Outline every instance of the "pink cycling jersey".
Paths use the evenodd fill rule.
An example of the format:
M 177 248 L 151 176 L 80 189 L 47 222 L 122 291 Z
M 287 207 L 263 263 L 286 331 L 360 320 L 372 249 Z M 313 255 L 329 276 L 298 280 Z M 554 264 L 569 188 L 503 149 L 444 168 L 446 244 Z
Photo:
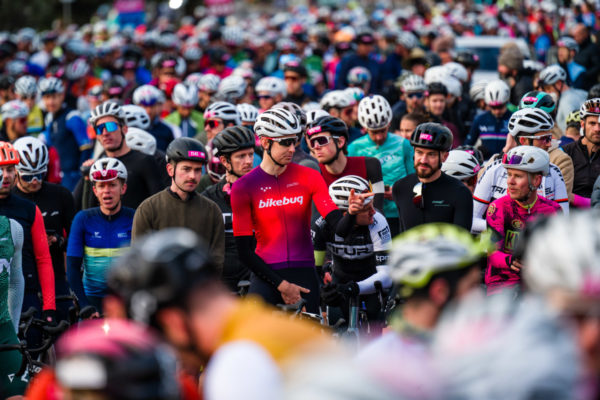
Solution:
M 328 189 L 322 176 L 316 170 L 291 163 L 280 176 L 269 175 L 259 166 L 235 182 L 232 189 L 231 197 L 234 236 L 248 236 L 255 235 L 257 242 L 256 254 L 273 269 L 293 267 L 314 267 L 314 255 L 310 229 L 311 225 L 311 199 L 315 204 L 318 211 L 324 217 L 337 208 L 328 194 Z
M 488 227 L 492 229 L 499 239 L 496 245 L 497 249 L 489 256 L 485 278 L 488 295 L 500 292 L 503 289 L 517 284 L 520 280 L 520 274 L 510 268 L 513 250 L 519 235 L 526 223 L 537 216 L 556 213 L 561 209 L 559 204 L 539 195 L 533 207 L 525 209 L 507 195 L 492 202 L 488 208 L 486 219 Z

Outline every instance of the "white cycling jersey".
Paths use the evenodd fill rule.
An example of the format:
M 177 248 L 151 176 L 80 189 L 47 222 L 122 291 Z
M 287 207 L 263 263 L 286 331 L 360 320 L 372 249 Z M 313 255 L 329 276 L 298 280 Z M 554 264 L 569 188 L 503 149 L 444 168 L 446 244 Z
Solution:
M 473 194 L 474 203 L 473 210 L 473 223 L 472 232 L 477 233 L 481 232 L 486 229 L 485 213 L 490 203 L 495 200 L 507 194 L 507 171 L 502 165 L 501 157 L 497 157 L 490 163 L 485 171 L 478 181 Z M 557 202 L 561 207 L 565 214 L 569 214 L 569 205 L 566 187 L 561 171 L 557 166 L 551 163 L 550 166 L 550 174 L 544 177 L 540 186 L 537 191 L 538 195 Z

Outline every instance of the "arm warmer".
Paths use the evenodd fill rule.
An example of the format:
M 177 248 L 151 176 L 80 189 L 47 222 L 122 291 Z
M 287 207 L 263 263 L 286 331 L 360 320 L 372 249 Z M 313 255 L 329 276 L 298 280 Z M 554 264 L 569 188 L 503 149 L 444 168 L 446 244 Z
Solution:
M 31 234 L 39 281 L 42 293 L 43 301 L 43 310 L 55 310 L 55 289 L 54 272 L 50 255 L 44 223 L 42 215 L 38 207 L 36 205 L 36 213 L 34 222 L 31 228 Z
M 18 332 L 19 321 L 21 315 L 25 284 L 22 269 L 22 249 L 24 237 L 23 229 L 19 223 L 11 219 L 10 221 L 12 238 L 14 246 L 14 253 L 11 265 L 8 298 L 8 310 L 16 332 Z
M 586 197 L 580 196 L 574 193 L 573 196 L 573 205 L 577 208 L 581 208 L 585 209 L 586 208 L 590 208 L 591 204 L 591 199 Z
M 67 256 L 67 276 L 68 282 L 71 288 L 74 292 L 78 299 L 81 307 L 82 308 L 90 304 L 86 297 L 83 285 L 81 269 L 83 257 Z
M 258 256 L 255 252 L 254 237 L 252 236 L 236 236 L 235 238 L 240 258 L 247 267 L 260 278 L 277 288 L 284 279 L 281 277 L 265 263 L 263 259 Z
M 392 280 L 390 276 L 390 268 L 386 265 L 380 265 L 376 267 L 377 272 L 365 279 L 357 283 L 359 287 L 359 294 L 363 295 L 375 293 L 376 291 L 374 284 L 376 281 L 380 281 L 383 288 L 390 288 L 392 285 Z

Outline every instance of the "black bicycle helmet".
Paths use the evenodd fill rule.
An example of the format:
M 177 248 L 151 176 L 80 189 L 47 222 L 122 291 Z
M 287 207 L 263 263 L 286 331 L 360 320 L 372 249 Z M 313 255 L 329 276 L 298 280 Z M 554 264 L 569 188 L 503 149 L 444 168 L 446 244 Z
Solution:
M 428 148 L 441 151 L 448 151 L 451 149 L 453 141 L 453 136 L 450 130 L 446 127 L 438 123 L 429 122 L 423 123 L 417 126 L 411 137 L 410 142 L 413 146 L 418 147 Z
M 479 68 L 479 56 L 473 52 L 469 50 L 463 50 L 459 51 L 455 58 L 455 61 L 461 64 L 467 68 L 471 67 L 475 68 Z
M 246 127 L 242 126 L 232 126 L 234 127 L 229 127 L 218 133 L 215 137 L 212 142 L 213 147 L 216 151 L 217 156 L 229 154 L 243 149 L 254 148 L 256 142 L 255 137 L 252 131 Z
M 131 319 L 147 324 L 153 324 L 156 312 L 165 306 L 182 306 L 190 290 L 202 283 L 218 280 L 219 272 L 211 260 L 209 250 L 194 232 L 184 228 L 168 228 L 145 236 L 134 243 L 128 251 L 123 254 L 107 273 L 107 284 L 110 290 L 124 301 Z
M 555 110 L 556 104 L 553 98 L 548 93 L 541 91 L 530 91 L 523 96 L 521 100 L 519 105 L 519 109 L 528 108 L 538 108 L 543 110 L 550 114 Z
M 480 165 L 484 165 L 484 158 L 483 154 L 480 150 L 473 146 L 469 145 L 463 145 L 456 147 L 456 150 L 462 150 L 467 152 L 471 154 L 476 158 Z
M 166 153 L 166 158 L 167 162 L 193 161 L 198 162 L 206 163 L 208 160 L 207 152 L 203 144 L 199 141 L 193 138 L 181 137 L 172 141 L 167 148 Z
M 309 138 L 313 135 L 318 133 L 325 132 L 329 132 L 333 136 L 339 137 L 342 136 L 348 139 L 348 129 L 345 123 L 341 120 L 337 118 L 328 115 L 320 117 L 315 120 L 310 122 L 307 126 L 306 136 Z

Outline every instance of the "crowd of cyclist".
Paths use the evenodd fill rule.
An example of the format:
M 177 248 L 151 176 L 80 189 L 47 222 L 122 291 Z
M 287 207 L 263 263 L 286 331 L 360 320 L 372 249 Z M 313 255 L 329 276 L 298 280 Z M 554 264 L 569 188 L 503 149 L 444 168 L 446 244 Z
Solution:
M 0 41 L 0 311 L 0 396 L 11 399 L 238 399 L 361 399 L 600 398 L 600 214 L 600 118 L 599 47 L 591 38 L 597 27 L 593 5 L 584 2 L 555 16 L 560 24 L 552 26 L 539 15 L 557 12 L 546 2 L 530 2 L 525 10 L 487 6 L 446 8 L 440 3 L 430 10 L 407 8 L 367 15 L 361 10 L 295 9 L 291 12 L 240 20 L 205 15 L 203 8 L 173 25 L 164 19 L 133 29 L 105 23 L 38 33 L 27 27 Z M 473 51 L 454 49 L 453 34 L 523 34 L 523 14 L 538 28 L 529 38 L 534 50 L 532 59 L 514 42 L 506 42 L 497 58 L 499 79 L 474 81 L 481 60 Z M 56 338 L 56 357 L 35 353 L 60 321 L 70 321 L 71 329 Z M 41 371 L 22 367 L 33 356 L 45 364 Z M 24 313 L 39 329 L 24 329 Z

